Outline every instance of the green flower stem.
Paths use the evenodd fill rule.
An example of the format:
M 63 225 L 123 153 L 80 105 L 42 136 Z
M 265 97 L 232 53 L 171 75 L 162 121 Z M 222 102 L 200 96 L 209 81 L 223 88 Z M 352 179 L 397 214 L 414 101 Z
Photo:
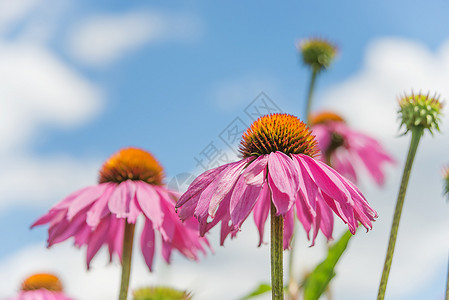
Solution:
M 127 222 L 125 223 L 124 236 L 123 246 L 122 259 L 122 269 L 121 282 L 120 289 L 119 300 L 126 300 L 127 298 L 129 282 L 130 278 L 131 264 L 132 253 L 133 243 L 135 224 L 130 224 Z
M 273 203 L 271 203 L 271 273 L 272 295 L 273 300 L 284 300 L 283 289 L 283 224 L 283 216 L 276 216 L 276 209 Z
M 318 71 L 315 67 L 312 72 L 311 79 L 309 87 L 307 100 L 306 113 L 306 123 L 309 124 L 309 122 L 311 107 L 314 89 L 315 87 L 316 78 L 318 73 Z
M 296 220 L 295 219 L 293 233 L 291 241 L 291 248 L 289 252 L 288 261 L 288 270 L 289 284 L 288 284 L 290 296 L 294 299 L 297 298 L 297 294 L 299 289 L 299 287 L 295 280 L 293 272 L 295 249 L 294 245 L 297 226 Z M 318 69 L 314 68 L 312 72 L 308 93 L 306 109 L 306 123 L 309 124 L 309 121 L 312 101 Z
M 402 209 L 406 192 L 411 170 L 420 139 L 423 134 L 423 128 L 419 127 L 415 127 L 412 131 L 411 141 L 404 169 L 400 188 L 394 213 L 393 221 L 391 229 L 388 247 L 383 270 L 377 298 L 378 300 L 382 300 L 384 299 L 390 270 L 393 257 L 398 230 Z

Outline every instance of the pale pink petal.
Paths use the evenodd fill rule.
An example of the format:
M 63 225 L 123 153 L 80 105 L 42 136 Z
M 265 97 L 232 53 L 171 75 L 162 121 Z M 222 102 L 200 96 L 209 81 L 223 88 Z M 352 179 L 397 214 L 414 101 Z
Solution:
M 312 127 L 312 133 L 315 137 L 318 143 L 318 146 L 322 153 L 325 153 L 328 149 L 331 143 L 331 140 L 332 132 L 328 126 L 324 124 L 317 124 Z
M 220 203 L 235 184 L 244 167 L 248 164 L 249 159 L 245 159 L 237 162 L 228 164 L 228 167 L 220 173 L 221 177 L 216 179 L 217 185 L 212 184 L 207 187 L 201 195 L 198 205 L 197 210 L 204 203 L 209 203 L 207 211 L 209 215 L 213 217 Z M 199 212 L 197 216 L 203 216 L 203 213 Z M 203 202 L 203 198 L 205 199 Z
M 119 218 L 127 218 L 129 211 L 129 205 L 132 198 L 134 197 L 136 188 L 134 183 L 130 180 L 125 180 L 127 181 L 122 182 L 118 185 L 114 191 L 111 196 L 108 204 L 109 210 Z
M 161 201 L 159 195 L 153 186 L 141 181 L 136 181 L 137 189 L 136 194 L 136 198 L 139 205 L 141 209 L 147 218 L 151 220 L 155 230 L 162 226 L 164 215 L 161 209 Z
M 207 171 L 198 176 L 190 185 L 188 189 L 179 199 L 176 205 L 176 209 L 182 206 L 189 200 L 196 202 L 199 200 L 199 196 L 208 185 L 215 180 L 218 175 L 220 174 L 223 169 L 227 167 L 227 164 L 215 168 Z
M 259 247 L 263 242 L 264 227 L 270 210 L 271 204 L 270 190 L 267 183 L 263 184 L 263 185 L 258 197 L 255 205 L 253 209 L 254 213 L 253 214 L 254 220 L 259 232 Z
M 283 235 L 284 233 L 283 240 L 283 250 L 290 249 L 292 236 L 293 236 L 294 228 L 294 213 L 293 209 L 291 209 L 285 214 L 284 221 L 284 226 Z
M 266 178 L 268 159 L 268 155 L 264 155 L 260 156 L 251 162 L 248 167 L 244 170 L 243 175 L 246 179 L 246 183 L 250 185 L 258 185 L 260 186 L 265 182 Z
M 105 241 L 106 240 L 110 222 L 110 218 L 104 218 L 99 224 L 96 229 L 92 232 L 90 237 L 89 238 L 89 242 L 87 246 L 86 256 L 87 266 L 88 270 L 90 267 L 90 263 L 92 259 L 101 247 Z
M 274 153 L 270 153 L 268 160 L 268 181 L 272 194 L 272 200 L 276 208 L 278 215 L 286 213 L 294 205 L 299 187 L 298 183 L 299 179 L 298 169 L 293 160 L 288 156 L 281 152 L 276 152 Z
M 70 221 L 78 212 L 90 205 L 98 199 L 103 194 L 105 190 L 108 186 L 108 184 L 98 184 L 100 185 L 93 186 L 87 189 L 86 189 L 75 198 L 71 201 L 68 207 L 67 217 Z
M 153 225 L 151 221 L 147 219 L 144 225 L 141 236 L 141 249 L 146 263 L 150 271 L 152 271 L 152 266 L 155 249 L 155 237 L 154 232 Z
M 262 186 L 248 185 L 244 176 L 240 176 L 232 192 L 230 202 L 230 213 L 231 219 L 233 226 L 239 228 L 243 222 L 248 216 L 253 208 L 258 198 L 258 196 L 262 188 Z
M 117 184 L 113 184 L 109 183 L 107 188 L 97 201 L 90 208 L 87 213 L 86 223 L 90 226 L 94 228 L 98 225 L 101 219 L 107 216 L 110 212 L 108 205 L 109 199 L 114 191 Z

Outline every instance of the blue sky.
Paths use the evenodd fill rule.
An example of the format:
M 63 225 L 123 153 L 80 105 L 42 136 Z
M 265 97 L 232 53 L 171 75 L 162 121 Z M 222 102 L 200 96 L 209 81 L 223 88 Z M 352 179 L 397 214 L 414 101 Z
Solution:
M 45 239 L 46 228 L 29 229 L 30 224 L 53 204 L 72 191 L 95 182 L 98 168 L 107 157 L 122 147 L 137 146 L 151 151 L 165 167 L 167 180 L 183 172 L 194 173 L 201 171 L 195 160 L 211 141 L 224 151 L 230 151 L 218 136 L 236 117 L 251 123 L 244 110 L 263 91 L 281 110 L 303 117 L 308 71 L 302 64 L 295 48 L 296 42 L 305 37 L 324 37 L 339 45 L 339 55 L 331 69 L 318 79 L 315 107 L 333 108 L 343 113 L 353 125 L 379 138 L 399 161 L 397 167 L 388 170 L 391 181 L 379 192 L 368 179 L 362 186 L 371 197 L 389 199 L 374 206 L 380 214 L 379 229 L 367 234 L 368 241 L 358 243 L 354 248 L 380 243 L 373 253 L 384 253 L 392 209 L 408 141 L 406 137 L 398 138 L 396 118 L 396 95 L 411 89 L 435 90 L 448 98 L 448 50 L 449 4 L 445 1 L 337 1 L 290 1 L 276 5 L 267 1 L 224 2 L 192 1 L 147 4 L 142 2 L 26 0 L 10 2 L 0 0 L 0 160 L 0 236 L 3 242 L 0 251 L 0 269 Z M 415 181 L 425 187 L 410 193 L 410 216 L 422 210 L 419 195 L 434 203 L 420 216 L 429 227 L 421 228 L 427 236 L 429 228 L 448 229 L 444 217 L 448 213 L 441 196 L 440 166 L 447 160 L 448 139 L 443 135 L 425 139 L 417 157 Z M 400 281 L 393 299 L 422 299 L 422 295 L 431 291 L 432 300 L 441 298 L 444 283 L 445 261 L 430 261 L 423 259 L 422 264 L 430 267 L 424 284 L 417 284 L 412 293 L 400 293 Z M 241 248 L 257 246 L 255 234 L 251 241 L 239 245 L 239 239 L 228 243 L 232 253 L 246 253 Z M 220 264 L 227 253 L 220 248 L 212 260 L 207 259 L 203 264 Z M 19 285 L 25 266 L 10 277 Z M 0 290 L 0 297 L 12 295 L 13 287 Z M 447 241 L 437 247 L 447 254 Z M 337 295 L 354 296 L 344 294 L 335 281 Z M 433 200 L 423 188 L 432 188 Z M 83 257 L 83 251 L 74 251 L 72 255 Z M 413 226 L 421 226 L 405 215 Z M 306 251 L 318 260 L 320 255 Z M 155 275 L 142 272 L 153 280 Z M 258 249 L 260 258 L 266 253 Z M 404 237 L 404 248 L 409 245 Z M 241 287 L 239 293 L 249 290 Z

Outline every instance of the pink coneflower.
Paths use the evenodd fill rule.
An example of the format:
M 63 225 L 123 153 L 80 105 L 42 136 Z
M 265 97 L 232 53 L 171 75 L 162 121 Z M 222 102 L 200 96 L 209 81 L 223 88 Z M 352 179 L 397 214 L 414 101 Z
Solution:
M 235 235 L 250 212 L 254 210 L 254 219 L 260 234 L 260 245 L 263 241 L 264 226 L 272 204 L 278 216 L 284 216 L 284 249 L 289 247 L 294 226 L 294 210 L 308 234 L 313 227 L 312 245 L 320 229 L 328 239 L 332 239 L 333 223 L 333 210 L 347 225 L 354 235 L 359 222 L 369 230 L 377 214 L 370 206 L 356 186 L 324 163 L 313 158 L 318 151 L 315 140 L 307 126 L 296 117 L 286 114 L 272 114 L 260 118 L 253 123 L 243 136 L 240 149 L 242 160 L 215 168 L 201 174 L 181 197 L 176 206 L 181 220 L 194 216 L 200 221 L 200 234 L 203 235 L 221 221 L 221 245 L 229 234 Z
M 22 284 L 21 289 L 19 293 L 16 297 L 10 298 L 7 300 L 72 300 L 63 293 L 63 288 L 59 278 L 54 275 L 45 273 L 38 273 L 40 274 L 35 274 L 27 278 Z
M 183 224 L 177 216 L 174 208 L 178 194 L 169 190 L 162 185 L 163 177 L 163 169 L 153 156 L 149 153 L 140 149 L 128 148 L 120 151 L 112 156 L 103 166 L 100 172 L 98 185 L 87 187 L 73 193 L 57 204 L 46 214 L 35 222 L 31 227 L 49 223 L 48 247 L 74 236 L 75 246 L 87 245 L 87 266 L 103 244 L 108 246 L 111 259 L 113 254 L 117 254 L 123 263 L 122 255 L 126 256 L 126 260 L 130 260 L 133 240 L 134 226 L 138 217 L 142 215 L 145 221 L 140 240 L 140 246 L 146 263 L 151 272 L 156 242 L 155 231 L 160 232 L 162 254 L 163 258 L 169 263 L 172 250 L 176 249 L 186 257 L 197 260 L 198 251 L 206 253 L 202 243 L 208 245 L 207 239 L 198 237 L 197 227 L 198 223 L 193 217 Z
M 364 134 L 349 128 L 342 117 L 333 112 L 328 111 L 324 111 L 310 116 L 310 126 L 318 142 L 318 146 L 322 154 L 321 159 L 333 167 L 340 173 L 354 182 L 357 182 L 357 166 L 364 165 L 378 185 L 382 185 L 385 179 L 385 175 L 382 169 L 383 165 L 389 163 L 395 163 L 394 159 L 385 151 L 378 141 Z

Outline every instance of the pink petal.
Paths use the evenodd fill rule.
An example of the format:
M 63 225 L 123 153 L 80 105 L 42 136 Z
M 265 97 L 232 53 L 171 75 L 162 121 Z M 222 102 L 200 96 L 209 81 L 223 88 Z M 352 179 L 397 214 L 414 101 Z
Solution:
M 95 230 L 91 234 L 88 245 L 86 253 L 87 268 L 89 269 L 90 267 L 90 263 L 92 259 L 101 247 L 105 241 L 107 236 L 107 233 L 109 228 L 110 218 L 104 218 L 100 223 Z
M 268 160 L 268 155 L 263 155 L 256 158 L 258 159 L 253 160 L 245 170 L 242 175 L 246 178 L 246 183 L 250 185 L 257 185 L 261 186 L 265 181 L 266 177 Z
M 290 249 L 292 236 L 293 236 L 294 228 L 294 213 L 293 209 L 288 211 L 285 215 L 284 220 L 284 226 L 283 235 L 284 233 L 283 242 L 283 250 Z
M 230 203 L 230 214 L 232 223 L 234 227 L 239 228 L 245 219 L 247 218 L 254 206 L 262 189 L 262 186 L 248 185 L 244 177 L 245 176 L 240 176 L 232 192 Z
M 190 185 L 188 189 L 179 199 L 176 205 L 176 209 L 182 206 L 186 203 L 193 198 L 195 198 L 197 203 L 199 196 L 208 185 L 215 180 L 218 175 L 222 170 L 228 166 L 227 164 L 215 168 L 207 171 L 198 176 Z
M 235 184 L 243 169 L 247 164 L 249 159 L 245 159 L 238 162 L 231 164 L 220 174 L 224 174 L 223 175 L 218 182 L 219 182 L 212 194 L 208 211 L 209 215 L 213 217 L 220 203 Z M 203 193 L 200 199 L 199 204 L 203 195 L 203 194 L 207 195 L 206 191 L 213 185 L 210 185 Z
M 263 184 L 263 185 L 255 204 L 253 211 L 254 220 L 259 232 L 259 247 L 263 242 L 264 227 L 270 210 L 271 204 L 270 194 L 270 190 L 267 183 Z
M 105 190 L 108 186 L 108 184 L 98 184 L 100 185 L 93 186 L 87 189 L 84 189 L 82 193 L 81 193 L 75 198 L 71 202 L 68 208 L 67 218 L 70 220 L 80 211 L 94 202 L 103 194 Z
M 141 209 L 147 218 L 151 220 L 153 225 L 155 229 L 161 227 L 163 221 L 164 215 L 161 209 L 161 201 L 159 195 L 153 186 L 144 182 L 140 181 L 136 181 L 137 189 L 136 194 L 136 198 L 139 205 Z
M 87 213 L 86 223 L 90 226 L 94 228 L 98 225 L 101 219 L 105 217 L 110 213 L 108 205 L 109 199 L 114 191 L 116 186 L 118 185 L 114 184 L 108 184 L 107 188 L 97 201 L 91 206 Z
M 130 202 L 134 197 L 136 190 L 135 185 L 132 180 L 127 180 L 122 182 L 118 185 L 114 191 L 111 196 L 108 204 L 109 210 L 119 218 L 127 218 L 129 211 L 129 206 Z
M 150 220 L 146 219 L 143 230 L 142 229 L 141 240 L 141 249 L 146 263 L 150 271 L 152 271 L 152 266 L 155 249 L 155 237 L 152 223 Z
M 270 153 L 268 160 L 268 181 L 272 194 L 272 200 L 277 210 L 277 214 L 284 214 L 289 210 L 295 202 L 297 193 L 299 187 L 298 184 L 299 180 L 298 169 L 293 160 L 288 156 L 281 152 L 276 152 L 274 153 Z
M 162 243 L 162 256 L 167 263 L 170 263 L 170 259 L 172 250 L 171 243 L 168 242 L 163 240 Z

